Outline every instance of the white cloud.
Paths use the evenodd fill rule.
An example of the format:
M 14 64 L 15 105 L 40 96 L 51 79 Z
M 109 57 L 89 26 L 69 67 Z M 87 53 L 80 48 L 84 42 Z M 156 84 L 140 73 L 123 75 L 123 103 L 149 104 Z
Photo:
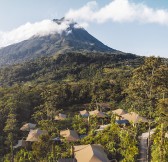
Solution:
M 136 21 L 142 23 L 154 23 L 164 25 L 168 25 L 168 10 L 162 9 L 154 9 L 142 3 L 135 3 L 129 0 L 113 0 L 108 4 L 106 5 L 101 8 L 98 8 L 98 4 L 96 1 L 92 1 L 88 3 L 84 6 L 76 10 L 70 9 L 68 13 L 67 13 L 65 17 L 69 19 L 72 19 L 76 21 L 87 22 L 91 22 L 104 23 L 110 20 L 110 21 L 117 22 L 132 22 Z
M 69 26 L 70 21 L 64 21 L 60 24 L 58 24 L 50 20 L 42 20 L 44 21 L 33 23 L 26 23 L 26 24 L 19 27 L 13 30 L 8 32 L 4 32 L 0 31 L 0 47 L 3 47 L 26 40 L 32 37 L 33 36 L 44 36 L 50 34 L 56 33 L 60 33 L 68 28 Z
M 79 23 L 78 23 L 74 25 L 74 28 L 80 29 L 81 28 L 85 28 L 86 29 L 87 28 L 89 24 L 85 22 L 81 23 L 83 22 Z

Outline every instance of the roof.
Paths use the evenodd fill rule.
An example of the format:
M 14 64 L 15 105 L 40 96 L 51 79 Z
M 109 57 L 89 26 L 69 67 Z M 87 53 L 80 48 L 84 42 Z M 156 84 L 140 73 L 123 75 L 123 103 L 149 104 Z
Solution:
M 30 131 L 30 129 L 34 129 L 36 126 L 36 124 L 28 123 L 24 124 L 20 129 L 20 130 L 25 131 Z
M 59 113 L 56 117 L 55 115 L 55 120 L 65 120 L 67 116 L 68 115 Z
M 95 130 L 97 131 L 101 131 L 108 127 L 109 126 L 111 125 L 109 124 L 105 125 L 100 125 L 99 129 Z
M 71 130 L 67 129 L 69 130 L 64 130 L 60 131 L 60 135 L 63 137 L 68 141 L 76 141 L 80 139 L 76 131 L 75 130 Z
M 112 113 L 118 115 L 119 116 L 123 115 L 127 113 L 125 110 L 121 109 L 117 109 L 113 111 L 112 112 Z
M 26 147 L 27 146 L 27 142 L 24 140 L 18 140 L 18 144 L 13 147 L 14 148 L 22 147 Z
M 145 138 L 149 138 L 149 131 L 141 134 L 143 135 L 140 137 Z M 153 130 L 150 130 L 150 136 L 155 133 L 155 129 L 151 129 Z
M 128 124 L 130 122 L 127 120 L 116 120 L 115 122 L 118 124 Z
M 88 117 L 89 115 L 88 111 L 86 110 L 82 110 L 84 111 L 80 111 L 80 115 L 84 117 Z
M 134 123 L 134 124 L 142 122 L 148 122 L 148 120 L 147 119 L 143 117 L 138 114 L 135 113 L 135 112 L 132 112 L 122 115 L 122 117 L 130 122 Z
M 47 131 L 45 130 L 35 129 L 37 130 L 30 130 L 30 131 L 27 138 L 26 137 L 26 141 L 34 142 L 35 141 L 39 141 L 39 137 L 42 135 L 46 135 L 47 133 Z
M 168 138 L 168 133 L 167 134 L 166 132 L 165 137 Z
M 102 111 L 96 110 L 94 110 L 89 112 L 90 116 L 95 116 L 101 118 L 107 117 L 106 116 Z
M 103 147 L 100 145 L 94 144 L 90 145 L 90 144 L 88 145 L 84 145 L 74 146 L 74 154 L 77 161 L 78 162 L 110 162 L 108 158 L 107 157 L 106 153 L 104 151 Z

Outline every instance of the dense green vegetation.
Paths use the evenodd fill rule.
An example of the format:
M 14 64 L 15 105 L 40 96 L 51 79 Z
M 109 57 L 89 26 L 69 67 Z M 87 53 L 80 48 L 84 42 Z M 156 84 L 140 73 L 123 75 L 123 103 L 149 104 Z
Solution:
M 145 59 L 134 55 L 115 55 L 96 53 L 92 54 L 88 53 L 84 54 L 78 53 L 70 53 L 53 57 L 46 57 L 24 63 L 11 66 L 0 69 L 0 81 L 1 85 L 0 90 L 0 159 L 7 162 L 13 159 L 17 162 L 50 161 L 55 161 L 59 158 L 67 157 L 71 157 L 71 146 L 77 144 L 91 144 L 95 143 L 100 144 L 104 147 L 107 152 L 109 159 L 116 159 L 119 161 L 128 162 L 135 161 L 139 158 L 138 154 L 139 144 L 138 136 L 143 132 L 147 132 L 148 128 L 155 128 L 156 132 L 151 138 L 149 142 L 151 146 L 149 147 L 150 159 L 154 162 L 164 162 L 168 161 L 168 139 L 164 137 L 168 129 L 168 65 L 166 61 L 159 58 L 150 57 Z M 27 135 L 19 130 L 22 125 L 28 122 L 36 123 L 39 126 L 37 127 L 48 131 L 48 135 L 42 136 L 40 142 L 35 142 L 29 145 L 27 149 L 21 148 L 13 150 L 13 146 L 21 139 Z M 131 125 L 121 129 L 121 127 L 115 124 L 115 118 L 110 111 L 119 108 L 123 108 L 124 110 L 137 112 L 151 120 L 146 124 L 139 124 L 134 127 Z M 87 134 L 87 136 L 81 139 L 79 142 L 73 143 L 64 142 L 60 144 L 54 143 L 51 139 L 59 136 L 59 131 L 67 128 L 77 130 L 80 135 Z M 110 115 L 105 119 L 99 119 L 94 117 L 90 118 L 89 123 L 79 116 L 79 111 L 84 109 L 89 110 L 93 110 L 97 108 L 97 103 L 110 103 L 109 109 L 98 108 L 106 112 Z M 60 112 L 68 114 L 68 118 L 64 121 L 57 122 L 52 119 Z M 101 123 L 106 124 L 110 123 L 110 127 L 100 132 L 95 131 Z M 87 103 L 87 107 L 83 105 Z

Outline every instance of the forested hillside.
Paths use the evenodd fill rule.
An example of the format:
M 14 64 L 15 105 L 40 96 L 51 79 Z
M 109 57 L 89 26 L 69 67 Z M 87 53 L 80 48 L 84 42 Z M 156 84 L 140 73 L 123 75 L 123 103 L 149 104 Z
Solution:
M 20 64 L 11 65 L 11 66 L 0 68 L 0 159 L 4 162 L 12 161 L 19 162 L 41 162 L 56 161 L 61 158 L 73 158 L 72 146 L 76 145 L 95 144 L 101 144 L 106 151 L 108 158 L 113 161 L 114 160 L 126 162 L 133 162 L 140 158 L 139 152 L 140 146 L 139 136 L 150 129 L 155 129 L 155 133 L 151 137 L 148 153 L 150 161 L 157 162 L 159 158 L 163 162 L 168 161 L 168 138 L 165 137 L 168 130 L 168 65 L 166 61 L 162 59 L 153 57 L 145 58 L 130 54 L 115 54 L 93 53 L 72 53 L 62 54 L 57 56 L 45 57 L 40 58 Z M 46 135 L 41 136 L 38 142 L 28 142 L 28 146 L 15 148 L 19 139 L 26 139 L 28 132 L 24 132 L 19 129 L 26 123 L 35 123 L 37 128 L 48 131 Z M 148 123 L 142 123 L 134 124 L 131 122 L 126 126 L 116 124 L 115 119 L 116 115 L 111 112 L 119 108 L 129 112 L 135 112 L 143 116 L 148 119 Z M 74 142 L 69 142 L 65 139 L 58 141 L 52 140 L 59 136 L 60 139 L 60 131 L 67 129 L 75 130 L 82 138 Z M 97 109 L 104 113 L 106 117 L 102 118 L 91 116 L 87 119 L 79 115 L 79 111 L 84 110 L 91 111 Z M 55 116 L 61 113 L 68 115 L 65 120 L 55 120 Z M 101 131 L 95 131 L 103 124 L 109 124 L 109 126 Z M 107 104 L 104 108 L 103 104 Z

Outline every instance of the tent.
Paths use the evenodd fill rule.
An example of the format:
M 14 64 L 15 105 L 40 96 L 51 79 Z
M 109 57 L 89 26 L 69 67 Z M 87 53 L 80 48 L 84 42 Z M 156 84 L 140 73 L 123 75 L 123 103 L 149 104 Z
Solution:
M 68 117 L 64 114 L 59 113 L 56 117 L 55 115 L 55 120 L 64 120 Z
M 60 131 L 60 135 L 66 139 L 66 140 L 70 142 L 71 141 L 78 141 L 80 139 L 76 131 L 72 130 L 67 129 L 69 130 L 64 130 Z
M 34 129 L 36 126 L 36 124 L 28 123 L 24 124 L 20 129 L 22 131 L 30 131 L 30 129 Z
M 122 117 L 130 122 L 132 122 L 134 124 L 143 122 L 147 122 L 149 121 L 145 118 L 139 115 L 134 112 L 132 112 L 122 115 Z
M 18 144 L 13 147 L 14 148 L 22 147 L 26 147 L 27 146 L 27 142 L 24 140 L 18 140 Z
M 89 116 L 89 112 L 88 114 L 87 110 L 82 110 L 84 111 L 80 111 L 80 115 L 83 117 L 88 117 Z
M 95 116 L 101 118 L 105 118 L 106 117 L 106 113 L 105 115 L 102 111 L 96 110 L 92 111 L 89 112 L 90 116 Z
M 149 130 L 148 132 L 142 133 L 142 134 L 141 138 L 145 139 L 149 138 Z M 151 129 L 150 132 L 150 136 L 155 133 L 155 129 Z
M 35 142 L 35 141 L 39 141 L 40 138 L 38 138 L 42 135 L 46 135 L 47 133 L 47 131 L 45 130 L 35 129 L 37 130 L 30 130 L 30 131 L 27 138 L 26 137 L 26 141 Z
M 90 144 L 88 145 L 84 145 L 74 146 L 74 155 L 77 161 L 78 162 L 110 162 L 110 161 L 107 157 L 106 153 L 104 151 L 103 147 L 101 145 L 95 144 L 90 145 Z
M 110 126 L 110 124 L 106 124 L 108 125 L 100 125 L 99 129 L 95 130 L 97 131 L 101 131 Z
M 112 113 L 118 115 L 119 116 L 123 115 L 127 113 L 125 110 L 121 109 L 115 109 L 117 110 L 113 110 Z

